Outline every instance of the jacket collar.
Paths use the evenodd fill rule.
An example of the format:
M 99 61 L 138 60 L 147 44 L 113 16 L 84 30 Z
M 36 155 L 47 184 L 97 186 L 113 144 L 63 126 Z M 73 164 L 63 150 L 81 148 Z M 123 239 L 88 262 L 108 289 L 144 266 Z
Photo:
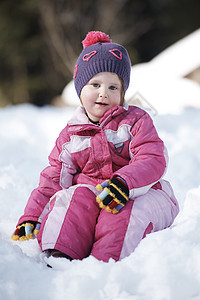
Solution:
M 68 124 L 68 125 L 72 126 L 79 125 L 91 125 L 95 126 L 88 118 L 86 114 L 85 110 L 83 106 L 79 106 L 75 111 L 71 119 L 69 119 Z M 116 106 L 108 110 L 100 120 L 99 122 L 101 127 L 102 126 L 110 120 L 110 118 L 118 115 L 123 112 L 128 110 L 129 105 L 125 102 L 123 106 Z M 96 126 L 98 126 L 97 124 Z

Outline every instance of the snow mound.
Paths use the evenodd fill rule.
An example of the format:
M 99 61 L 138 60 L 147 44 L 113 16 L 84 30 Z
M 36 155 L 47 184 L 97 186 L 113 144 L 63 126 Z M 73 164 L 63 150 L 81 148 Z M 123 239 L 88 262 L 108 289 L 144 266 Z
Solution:
M 172 184 L 180 205 L 181 211 L 171 228 L 149 235 L 142 241 L 133 254 L 121 261 L 116 263 L 112 260 L 108 263 L 101 262 L 90 256 L 82 261 L 54 261 L 54 269 L 48 268 L 36 240 L 31 240 L 23 242 L 14 242 L 10 238 L 19 217 L 22 213 L 30 193 L 38 183 L 39 173 L 47 164 L 47 157 L 54 143 L 57 136 L 73 112 L 75 108 L 37 108 L 30 105 L 22 105 L 0 109 L 0 149 L 1 153 L 0 164 L 0 300 L 40 299 L 47 300 L 55 299 L 62 300 L 66 299 L 81 300 L 142 300 L 146 299 L 165 300 L 177 300 L 200 299 L 200 188 L 199 184 L 200 172 L 200 127 L 199 110 L 188 109 L 178 115 L 161 114 L 154 118 L 154 122 L 169 151 L 170 162 L 166 177 Z

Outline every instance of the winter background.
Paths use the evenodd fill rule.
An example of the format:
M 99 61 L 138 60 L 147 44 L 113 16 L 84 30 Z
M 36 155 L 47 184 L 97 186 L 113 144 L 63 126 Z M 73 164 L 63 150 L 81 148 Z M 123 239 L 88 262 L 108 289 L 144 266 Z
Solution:
M 62 259 L 53 259 L 54 269 L 47 268 L 36 240 L 31 240 L 23 242 L 13 242 L 10 237 L 23 210 L 32 189 L 37 186 L 40 172 L 48 163 L 47 157 L 52 148 L 59 133 L 71 116 L 78 102 L 71 82 L 64 90 L 62 96 L 67 105 L 63 108 L 48 107 L 38 108 L 28 104 L 0 109 L 0 259 L 0 299 L 5 300 L 41 299 L 104 300 L 169 300 L 200 299 L 200 86 L 184 76 L 200 65 L 200 29 L 167 49 L 148 63 L 133 66 L 132 71 L 131 85 L 127 93 L 127 101 L 131 103 L 138 101 L 151 114 L 160 136 L 165 142 L 168 149 L 170 158 L 168 170 L 165 178 L 171 182 L 180 206 L 180 212 L 171 228 L 149 235 L 142 241 L 133 254 L 121 261 L 116 263 L 112 260 L 108 263 L 98 261 L 91 256 L 81 261 L 69 261 Z

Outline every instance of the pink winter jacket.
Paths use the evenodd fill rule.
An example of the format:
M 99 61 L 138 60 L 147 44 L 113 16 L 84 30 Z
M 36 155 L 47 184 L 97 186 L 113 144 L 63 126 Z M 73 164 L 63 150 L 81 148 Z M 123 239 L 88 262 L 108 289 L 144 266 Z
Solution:
M 41 172 L 39 187 L 32 192 L 25 209 L 24 214 L 20 219 L 18 224 L 29 220 L 41 222 L 42 218 L 45 214 L 45 207 L 53 195 L 58 191 L 80 183 L 94 185 L 112 177 L 115 175 L 121 176 L 127 183 L 129 190 L 129 197 L 132 198 L 145 194 L 151 187 L 159 185 L 159 181 L 165 173 L 167 162 L 164 144 L 158 136 L 157 132 L 149 115 L 144 111 L 138 107 L 125 105 L 123 106 L 116 106 L 106 112 L 100 121 L 100 126 L 94 124 L 90 122 L 86 115 L 83 107 L 79 107 L 64 129 L 61 132 L 49 157 L 49 161 L 50 165 Z

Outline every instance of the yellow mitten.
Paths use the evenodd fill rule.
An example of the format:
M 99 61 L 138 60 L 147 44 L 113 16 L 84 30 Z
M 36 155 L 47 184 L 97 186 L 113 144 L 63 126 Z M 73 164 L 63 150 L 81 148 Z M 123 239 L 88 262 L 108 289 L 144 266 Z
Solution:
M 31 239 L 35 236 L 36 236 L 40 229 L 41 224 L 36 222 L 31 221 L 27 221 L 19 225 L 16 229 L 11 237 L 14 241 L 21 240 L 19 241 L 23 241 L 27 239 Z
M 125 181 L 120 177 L 114 177 L 113 179 L 104 181 L 103 183 L 97 185 L 96 188 L 98 190 L 102 190 L 102 192 L 96 197 L 96 201 L 98 202 L 100 207 L 106 209 L 106 211 L 111 212 L 114 214 L 118 213 L 121 208 L 124 207 L 128 200 L 129 192 L 128 186 L 127 185 Z

